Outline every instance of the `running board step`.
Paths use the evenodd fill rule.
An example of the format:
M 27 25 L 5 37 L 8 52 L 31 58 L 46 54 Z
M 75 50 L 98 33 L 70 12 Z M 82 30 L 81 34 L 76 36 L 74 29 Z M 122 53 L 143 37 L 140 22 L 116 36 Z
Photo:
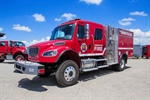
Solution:
M 83 62 L 84 61 L 106 61 L 108 59 L 82 59 L 81 61 Z
M 108 59 L 98 59 L 95 61 L 106 61 Z
M 98 68 L 90 68 L 88 69 L 84 69 L 81 71 L 86 72 L 91 71 L 98 70 Z
M 109 65 L 105 65 L 101 66 L 97 66 L 98 68 L 102 68 L 109 67 Z
M 85 72 L 97 70 L 100 68 L 110 67 L 108 66 L 110 65 L 104 65 L 102 66 L 98 66 L 95 68 L 82 69 L 83 72 Z

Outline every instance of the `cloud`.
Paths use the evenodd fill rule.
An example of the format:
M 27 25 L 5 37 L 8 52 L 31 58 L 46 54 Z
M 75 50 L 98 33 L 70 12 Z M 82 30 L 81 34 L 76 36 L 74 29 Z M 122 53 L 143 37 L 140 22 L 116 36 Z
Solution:
M 78 17 L 74 14 L 68 13 L 64 13 L 61 17 L 67 18 L 65 19 L 68 20 L 66 21 L 71 20 L 76 17 Z
M 77 16 L 76 14 L 68 13 L 64 13 L 63 16 L 62 14 L 60 18 L 55 18 L 55 21 L 59 21 L 63 20 L 64 17 L 67 21 L 68 21 L 73 19 L 78 17 Z
M 93 4 L 100 5 L 101 4 L 103 0 L 81 0 L 79 1 L 84 2 L 88 4 Z
M 47 36 L 46 39 L 46 41 L 49 41 L 50 40 L 50 36 Z
M 0 27 L 0 31 L 3 31 L 3 29 L 4 28 Z
M 134 11 L 136 12 L 130 12 L 130 15 L 134 15 L 141 16 L 147 16 L 149 14 L 146 14 L 146 13 L 142 11 L 143 12 Z
M 55 18 L 55 21 L 61 21 L 63 19 L 59 18 Z
M 123 18 L 122 20 L 118 21 L 120 25 L 125 26 L 127 26 L 132 24 L 131 21 L 135 21 L 137 19 L 129 18 Z
M 26 41 L 23 41 L 22 40 L 23 44 L 24 42 L 27 47 L 34 44 L 41 42 L 48 41 L 50 40 L 50 36 L 45 37 L 47 38 L 42 38 L 41 40 L 37 40 L 35 39 L 30 42 Z
M 129 31 L 135 32 L 134 33 L 134 44 L 137 44 L 146 45 L 150 43 L 150 31 L 144 32 L 139 29 L 130 29 Z
M 128 21 L 127 22 L 119 21 L 118 21 L 120 25 L 125 26 L 131 25 L 132 23 Z
M 131 18 L 124 18 L 120 21 L 135 21 L 135 19 Z
M 40 22 L 44 22 L 45 21 L 45 17 L 41 14 L 36 13 L 32 15 L 35 19 L 36 21 Z
M 31 32 L 31 29 L 30 28 L 26 26 L 22 26 L 19 24 L 14 24 L 13 27 L 14 30 L 22 31 Z

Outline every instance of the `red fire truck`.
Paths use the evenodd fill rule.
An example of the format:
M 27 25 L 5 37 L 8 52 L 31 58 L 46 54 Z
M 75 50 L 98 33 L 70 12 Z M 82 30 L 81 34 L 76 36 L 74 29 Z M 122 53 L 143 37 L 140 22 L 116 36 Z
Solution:
M 142 57 L 146 57 L 148 59 L 150 56 L 150 45 L 145 45 L 147 46 L 143 46 L 142 49 Z
M 26 49 L 25 44 L 19 41 L 0 41 L 0 62 L 4 62 L 5 59 L 9 60 L 13 59 L 18 60 L 22 60 L 27 59 L 27 54 L 25 54 Z
M 127 63 L 127 59 L 133 55 L 133 32 L 127 31 L 129 30 L 124 30 L 119 28 L 115 28 L 110 26 L 104 26 L 100 24 L 93 22 L 78 19 L 63 23 L 54 29 L 51 36 L 50 41 L 38 43 L 29 47 L 29 54 L 28 56 L 29 62 L 25 61 L 19 61 L 15 62 L 14 69 L 25 74 L 32 74 L 37 75 L 41 77 L 49 76 L 52 72 L 56 72 L 55 76 L 58 83 L 62 86 L 69 86 L 74 84 L 77 82 L 79 75 L 80 72 L 85 72 L 90 71 L 97 70 L 100 68 L 109 67 L 111 66 L 113 70 L 122 71 L 125 69 L 125 64 Z

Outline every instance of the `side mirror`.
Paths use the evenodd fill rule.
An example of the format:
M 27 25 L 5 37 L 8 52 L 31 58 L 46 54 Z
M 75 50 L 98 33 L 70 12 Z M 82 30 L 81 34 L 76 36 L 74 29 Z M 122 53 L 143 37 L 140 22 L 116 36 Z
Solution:
M 86 34 L 83 36 L 87 39 L 89 39 L 89 27 L 90 29 L 89 24 L 85 24 L 84 29 L 84 33 Z

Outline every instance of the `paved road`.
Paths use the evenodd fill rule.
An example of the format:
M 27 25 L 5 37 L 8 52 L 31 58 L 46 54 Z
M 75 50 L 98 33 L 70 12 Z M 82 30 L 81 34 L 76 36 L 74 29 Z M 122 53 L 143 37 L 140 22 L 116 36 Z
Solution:
M 127 68 L 122 72 L 116 72 L 109 69 L 110 68 L 101 69 L 97 71 L 89 72 L 81 74 L 79 80 L 77 84 L 69 87 L 60 87 L 57 83 L 55 79 L 55 75 L 54 74 L 46 78 L 40 78 L 36 76 L 31 75 L 19 74 L 13 72 L 14 70 L 13 65 L 13 61 L 5 61 L 4 63 L 0 63 L 0 100 L 56 100 L 61 100 L 61 99 L 65 100 L 69 100 L 73 99 L 75 100 L 86 99 L 93 100 L 91 99 L 104 100 L 150 100 L 150 59 L 131 59 L 129 60 L 128 61 Z

